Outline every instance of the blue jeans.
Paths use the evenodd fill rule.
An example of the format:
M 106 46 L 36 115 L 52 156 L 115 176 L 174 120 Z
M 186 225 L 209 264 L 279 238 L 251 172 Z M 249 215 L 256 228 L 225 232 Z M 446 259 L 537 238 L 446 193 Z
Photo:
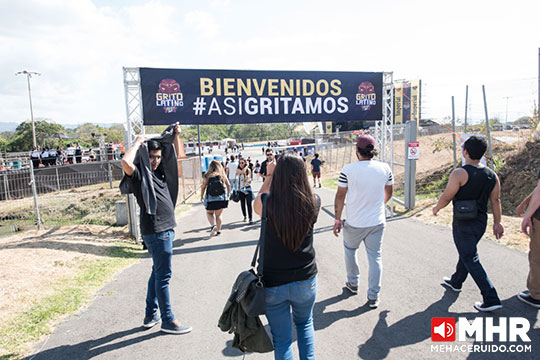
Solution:
M 451 282 L 459 288 L 467 277 L 469 273 L 480 290 L 483 297 L 483 302 L 490 305 L 496 304 L 500 304 L 500 300 L 494 287 L 480 262 L 477 249 L 477 245 L 485 232 L 486 226 L 486 222 L 482 220 L 477 220 L 464 223 L 454 223 L 452 227 L 454 241 L 459 255 L 459 259 L 456 267 L 456 271 L 451 278 Z
M 266 288 L 266 316 L 270 326 L 273 339 L 274 349 L 274 358 L 277 360 L 293 360 L 292 341 L 292 332 L 291 309 L 292 307 L 292 318 L 296 327 L 297 337 L 300 359 L 314 359 L 314 342 L 313 311 L 317 290 L 317 276 L 310 279 L 302 281 L 294 282 L 279 286 Z
M 166 323 L 173 322 L 175 318 L 171 308 L 169 290 L 169 283 L 172 273 L 171 259 L 172 261 L 172 244 L 174 237 L 174 230 L 168 230 L 166 231 L 149 235 L 142 235 L 143 239 L 153 260 L 152 272 L 148 282 L 145 317 L 153 317 L 157 311 L 159 306 L 162 321 Z

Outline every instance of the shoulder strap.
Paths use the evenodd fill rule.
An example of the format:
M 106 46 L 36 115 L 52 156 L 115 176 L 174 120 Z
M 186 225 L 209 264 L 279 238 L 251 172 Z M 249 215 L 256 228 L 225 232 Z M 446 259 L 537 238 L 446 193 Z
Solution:
M 253 258 L 251 263 L 251 267 L 254 268 L 257 260 L 257 254 L 259 259 L 257 269 L 257 273 L 259 277 L 263 276 L 264 252 L 264 247 L 265 231 L 267 220 L 267 202 L 268 194 L 261 194 L 262 205 L 262 209 L 261 226 L 260 237 L 254 253 Z

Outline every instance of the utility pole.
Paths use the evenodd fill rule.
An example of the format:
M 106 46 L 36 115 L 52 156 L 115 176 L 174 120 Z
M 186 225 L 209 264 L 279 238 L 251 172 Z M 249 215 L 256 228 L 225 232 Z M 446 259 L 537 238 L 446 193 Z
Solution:
M 506 112 L 505 121 L 505 125 L 507 125 L 508 121 L 508 99 L 511 97 L 507 96 L 502 98 L 506 99 Z
M 465 105 L 465 109 L 464 126 L 464 133 L 467 133 L 467 120 L 468 102 L 468 85 L 466 85 L 466 90 Z
M 40 76 L 42 74 L 35 72 L 31 72 L 24 70 L 25 71 L 18 72 L 14 75 L 19 75 L 23 74 L 27 76 L 28 89 L 30 106 L 31 116 L 32 129 L 33 143 L 33 147 L 37 149 L 37 143 L 36 138 L 34 121 L 32 104 L 31 91 L 30 83 L 30 79 L 32 75 L 36 75 Z

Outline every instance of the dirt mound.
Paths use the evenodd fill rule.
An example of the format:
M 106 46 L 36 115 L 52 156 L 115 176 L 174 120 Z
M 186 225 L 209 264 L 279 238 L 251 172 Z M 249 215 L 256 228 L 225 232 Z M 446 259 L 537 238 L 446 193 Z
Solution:
M 534 189 L 537 183 L 537 176 L 540 169 L 540 141 L 530 141 L 525 144 L 524 149 L 506 158 L 505 162 L 498 173 L 501 182 L 503 215 L 515 215 L 515 209 L 520 202 Z

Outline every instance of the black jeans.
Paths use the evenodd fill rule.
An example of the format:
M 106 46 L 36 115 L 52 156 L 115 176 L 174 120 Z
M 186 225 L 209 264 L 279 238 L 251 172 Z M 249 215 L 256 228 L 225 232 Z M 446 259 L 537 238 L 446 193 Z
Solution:
M 454 242 L 456 246 L 459 255 L 459 259 L 456 268 L 456 272 L 452 275 L 451 282 L 459 288 L 465 280 L 468 274 L 470 274 L 480 290 L 483 297 L 483 302 L 488 305 L 500 304 L 500 300 L 494 287 L 480 262 L 477 249 L 477 245 L 485 232 L 487 221 L 481 219 L 477 220 L 464 222 L 454 222 L 452 226 Z
M 247 207 L 247 212 L 249 216 L 248 215 L 250 222 L 252 219 L 252 203 L 253 201 L 252 192 L 250 188 L 245 195 L 245 192 L 239 191 L 241 207 L 242 213 L 245 218 L 246 216 L 246 205 Z

